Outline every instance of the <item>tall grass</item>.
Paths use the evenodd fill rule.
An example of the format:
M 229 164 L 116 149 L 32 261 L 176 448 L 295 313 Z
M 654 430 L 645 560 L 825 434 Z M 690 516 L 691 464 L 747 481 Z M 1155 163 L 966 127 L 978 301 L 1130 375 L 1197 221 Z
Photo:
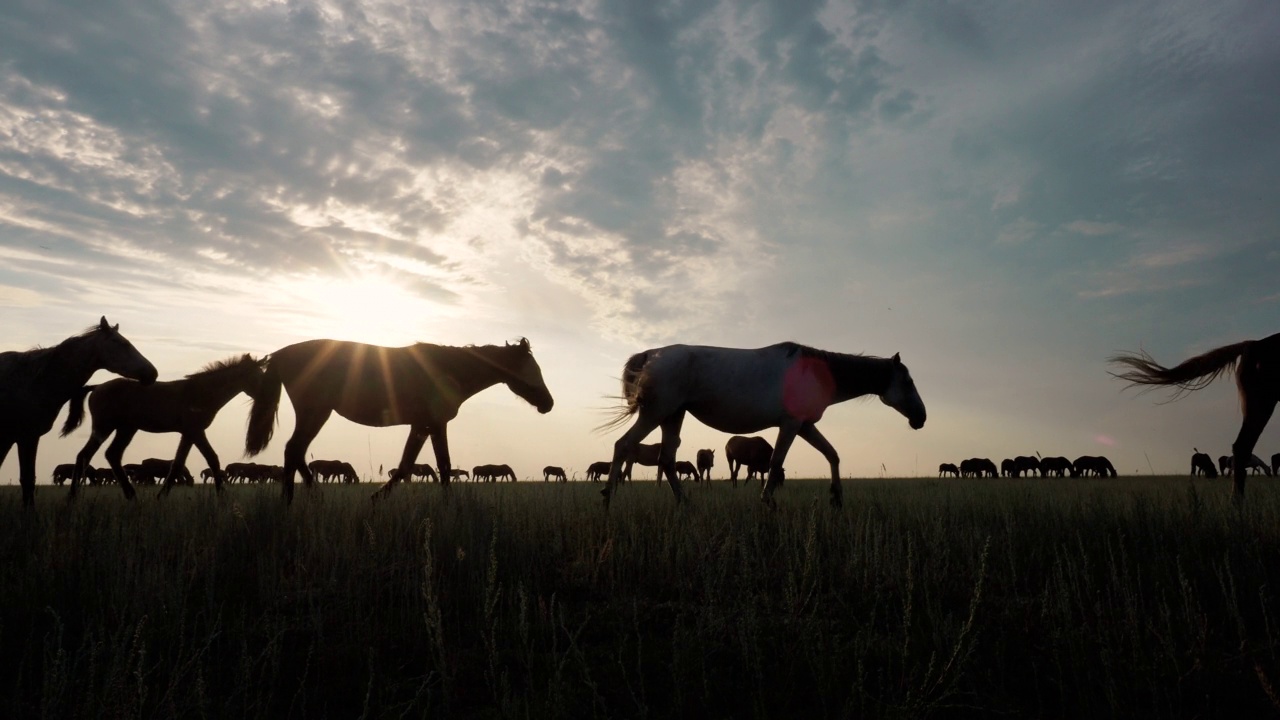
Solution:
M 683 508 L 650 482 L 625 486 L 606 515 L 595 485 L 517 484 L 401 487 L 384 503 L 369 503 L 369 487 L 331 486 L 302 492 L 286 509 L 275 487 L 231 487 L 221 498 L 201 487 L 128 505 L 113 488 L 92 488 L 72 506 L 58 489 L 42 488 L 35 512 L 22 512 L 16 490 L 0 497 L 0 638 L 0 712 L 9 717 L 675 717 L 948 717 L 980 712 L 1021 717 L 1228 717 L 1280 713 L 1276 588 L 1280 586 L 1280 490 L 1256 481 L 1243 513 L 1229 505 L 1225 483 L 1168 478 L 1109 480 L 896 480 L 848 482 L 844 511 L 827 508 L 824 483 L 788 479 L 775 512 L 761 507 L 753 490 L 693 486 Z

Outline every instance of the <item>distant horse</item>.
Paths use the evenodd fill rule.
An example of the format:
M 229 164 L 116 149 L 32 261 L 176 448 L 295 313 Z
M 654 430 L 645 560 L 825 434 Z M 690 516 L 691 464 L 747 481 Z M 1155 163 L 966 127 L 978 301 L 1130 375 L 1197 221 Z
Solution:
M 943 463 L 939 465 L 938 473 L 940 477 L 944 475 L 951 475 L 956 477 L 960 477 L 960 470 L 955 464 L 947 463 Z
M 1103 456 L 1081 456 L 1072 463 L 1072 477 L 1086 477 L 1090 475 L 1101 477 L 1117 477 L 1116 471 L 1109 459 Z
M 749 480 L 759 473 L 763 482 L 769 470 L 774 450 L 766 439 L 758 437 L 732 436 L 728 441 L 725 448 L 725 458 L 729 466 L 731 487 L 736 487 L 739 469 L 745 466 L 748 474 L 744 480 L 744 487 Z
M 36 478 L 36 459 L 39 439 L 51 429 L 61 408 L 90 378 L 97 370 L 102 369 L 148 384 L 154 382 L 157 376 L 156 368 L 134 348 L 132 344 L 102 317 L 99 324 L 50 348 L 37 348 L 32 350 L 0 352 L 0 467 L 14 443 L 18 445 L 19 461 L 19 478 L 22 489 L 22 502 L 25 507 L 33 506 Z
M 989 459 L 985 458 L 971 458 L 961 462 L 959 468 L 960 472 L 963 477 L 990 477 L 994 478 L 1000 476 L 995 463 Z
M 85 478 L 89 480 L 93 485 L 110 484 L 115 482 L 115 478 L 114 471 L 110 468 L 99 468 L 95 469 L 90 466 L 86 468 Z M 90 469 L 94 471 L 92 474 L 89 473 Z
M 620 480 L 631 481 L 634 465 L 657 467 L 659 465 L 661 448 L 661 444 L 648 444 L 638 443 L 626 459 L 625 468 L 620 476 Z M 660 484 L 663 476 L 659 470 L 656 479 Z
M 1035 456 L 1016 456 L 1013 460 L 1015 464 L 1015 477 L 1020 477 L 1024 475 L 1030 477 L 1033 472 L 1043 475 L 1041 468 L 1040 462 Z
M 1232 456 L 1228 455 L 1221 455 L 1218 459 L 1219 471 L 1223 476 L 1232 474 Z
M 1017 465 L 1013 459 L 1005 459 L 1001 461 L 1000 470 L 1000 475 L 1003 477 L 1014 477 L 1018 476 L 1018 470 Z
M 67 420 L 61 430 L 61 435 L 66 436 L 81 424 L 84 416 L 84 396 L 91 393 L 88 404 L 92 420 L 91 436 L 76 457 L 77 466 L 88 465 L 103 442 L 115 432 L 115 438 L 104 453 L 127 499 L 133 499 L 136 493 L 123 474 L 121 463 L 124 451 L 138 431 L 154 433 L 180 432 L 180 439 L 173 463 L 173 469 L 184 468 L 189 451 L 193 445 L 199 450 L 214 473 L 216 488 L 221 489 L 223 475 L 218 458 L 204 433 L 223 406 L 241 392 L 255 399 L 263 382 L 262 361 L 246 355 L 213 363 L 181 380 L 144 384 L 128 379 L 115 379 L 99 385 L 82 388 L 73 396 Z M 78 473 L 71 483 L 70 496 L 75 497 L 82 474 Z M 162 496 L 170 491 L 174 479 L 165 477 Z
M 915 430 L 924 426 L 927 413 L 909 372 L 897 354 L 889 359 L 834 353 L 788 342 L 757 349 L 738 349 L 700 346 L 674 345 L 633 354 L 623 366 L 622 385 L 624 403 L 608 427 L 621 425 L 633 414 L 637 419 L 616 443 L 608 483 L 602 492 L 606 506 L 621 477 L 621 463 L 652 430 L 662 427 L 660 472 L 666 475 L 678 502 L 682 496 L 674 467 L 680 432 L 686 412 L 715 430 L 737 434 L 758 432 L 771 427 L 780 428 L 761 499 L 773 506 L 773 494 L 781 480 L 785 459 L 796 436 L 803 438 L 828 460 L 831 472 L 830 501 L 834 507 L 842 504 L 838 453 L 815 427 L 828 406 L 872 393 L 905 416 Z
M 400 468 L 396 467 L 391 469 L 388 474 L 389 479 L 393 481 L 401 481 L 412 482 L 415 477 L 424 482 L 428 481 L 435 482 L 440 482 L 440 476 L 435 469 L 428 464 L 424 463 L 416 463 L 410 466 L 410 472 L 408 476 L 402 475 Z
M 1047 476 L 1052 474 L 1058 477 L 1063 477 L 1072 472 L 1072 464 L 1067 458 L 1059 456 L 1053 457 L 1043 457 L 1040 461 L 1042 476 Z
M 610 461 L 592 462 L 588 468 L 586 474 L 588 480 L 592 482 L 597 482 L 608 475 L 610 468 Z
M 710 474 L 714 464 L 714 449 L 699 449 L 696 454 L 696 462 L 698 473 L 697 478 L 699 482 L 704 480 L 708 482 L 711 480 Z
M 139 484 L 154 485 L 162 481 L 168 482 L 169 477 L 174 478 L 171 482 L 180 484 L 193 485 L 195 480 L 185 465 L 176 465 L 173 460 L 158 458 L 147 458 L 136 464 L 126 465 L 125 468 L 130 469 L 125 473 L 129 479 Z
M 206 468 L 200 472 L 201 483 L 206 484 L 211 481 L 214 480 L 215 474 L 211 468 Z M 88 473 L 86 471 L 86 477 L 88 477 Z
M 1207 386 L 1216 378 L 1234 368 L 1243 415 L 1242 424 L 1232 448 L 1235 459 L 1234 470 L 1233 498 L 1238 502 L 1243 500 L 1247 469 L 1246 464 L 1280 397 L 1280 333 L 1260 340 L 1245 341 L 1217 348 L 1187 360 L 1172 368 L 1162 367 L 1144 352 L 1123 354 L 1112 357 L 1109 361 L 1129 369 L 1114 376 L 1133 385 L 1177 387 L 1174 399 Z
M 694 464 L 688 461 L 677 461 L 675 464 L 675 469 L 677 476 L 683 479 L 694 480 L 699 478 L 698 470 Z
M 308 464 L 308 468 L 316 479 L 322 482 L 339 481 L 345 483 L 359 483 L 359 478 L 353 466 L 348 462 L 336 460 L 315 460 Z
M 1191 461 L 1191 476 L 1202 474 L 1208 478 L 1216 478 L 1219 474 L 1219 470 L 1215 467 L 1211 457 L 1207 453 L 1202 453 L 1197 450 L 1193 449 L 1194 451 Z
M 1270 477 L 1273 473 L 1269 465 L 1256 455 L 1251 453 L 1248 461 L 1245 465 L 1245 473 L 1251 470 L 1256 474 L 1260 473 Z M 1234 458 L 1231 456 L 1220 456 L 1219 461 L 1224 475 L 1232 472 L 1234 465 Z
M 332 340 L 310 340 L 285 347 L 269 355 L 264 391 L 254 403 L 246 436 L 246 451 L 251 457 L 263 451 L 273 435 L 282 384 L 287 390 L 295 411 L 296 425 L 284 451 L 283 492 L 287 502 L 292 500 L 294 474 L 299 473 L 308 487 L 314 480 L 305 462 L 307 448 L 333 412 L 365 426 L 410 425 L 410 432 L 399 463 L 400 475 L 405 477 L 429 436 L 435 452 L 437 468 L 442 479 L 452 479 L 446 427 L 466 399 L 495 384 L 505 383 L 512 392 L 536 407 L 540 413 L 550 412 L 554 403 L 526 338 L 516 344 L 454 347 L 423 343 L 395 348 Z M 393 475 L 374 497 L 386 496 L 399 478 Z
M 472 478 L 479 481 L 491 482 L 505 480 L 516 481 L 515 474 L 509 465 L 503 464 L 488 464 L 484 465 L 475 466 L 472 471 Z
M 75 463 L 66 463 L 55 466 L 51 478 L 52 483 L 56 485 L 60 485 L 74 477 L 75 467 Z
M 471 480 L 471 477 L 467 470 L 454 468 L 450 470 L 451 479 L 455 480 L 464 479 Z
M 548 482 L 550 478 L 554 477 L 560 482 L 567 482 L 568 479 L 563 468 L 555 466 L 546 466 L 543 471 L 544 475 L 544 482 Z

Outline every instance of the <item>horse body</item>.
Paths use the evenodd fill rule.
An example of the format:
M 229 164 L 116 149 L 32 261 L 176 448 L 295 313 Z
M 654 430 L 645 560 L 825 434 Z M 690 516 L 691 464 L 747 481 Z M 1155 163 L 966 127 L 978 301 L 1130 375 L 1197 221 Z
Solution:
M 1109 459 L 1104 456 L 1081 456 L 1072 463 L 1071 477 L 1079 477 L 1091 475 L 1101 477 L 1117 477 L 1116 471 Z
M 1067 458 L 1059 456 L 1045 457 L 1040 460 L 1042 476 L 1047 476 L 1052 474 L 1058 477 L 1063 477 L 1072 471 L 1072 464 Z
M 345 483 L 359 483 L 359 478 L 352 465 L 348 462 L 335 460 L 315 460 L 308 464 L 308 468 L 317 479 L 322 482 L 337 481 Z
M 731 434 L 755 433 L 774 426 L 780 429 L 761 500 L 772 506 L 772 496 L 783 476 L 783 463 L 794 439 L 799 435 L 823 454 L 831 466 L 831 504 L 840 506 L 839 456 L 815 426 L 830 405 L 872 393 L 907 417 L 911 427 L 918 429 L 924 425 L 926 412 L 909 372 L 897 355 L 886 359 L 828 352 L 788 342 L 757 349 L 739 349 L 702 346 L 674 345 L 634 354 L 624 365 L 622 381 L 624 403 L 613 423 L 619 425 L 635 414 L 635 422 L 616 443 L 608 484 L 602 492 L 606 505 L 622 474 L 621 463 L 652 430 L 663 429 L 659 472 L 667 477 L 678 502 L 682 496 L 674 465 L 683 418 L 687 412 L 711 428 Z
M 964 477 L 990 477 L 994 478 L 1000 476 L 995 463 L 987 458 L 971 458 L 961 462 L 959 468 L 960 473 Z
M 1269 421 L 1280 398 L 1280 333 L 1258 340 L 1245 341 L 1213 349 L 1171 368 L 1161 366 L 1145 353 L 1114 355 L 1109 361 L 1128 369 L 1112 375 L 1133 385 L 1177 387 L 1175 397 L 1204 388 L 1222 374 L 1234 368 L 1243 418 L 1233 447 L 1233 499 L 1238 503 L 1243 501 L 1248 462 L 1260 436 Z
M 939 465 L 939 477 L 945 475 L 949 475 L 957 477 L 960 477 L 960 470 L 955 464 L 947 463 L 943 463 Z
M 544 482 L 547 482 L 550 478 L 554 477 L 560 482 L 567 482 L 567 476 L 563 468 L 556 466 L 546 466 L 543 471 L 544 475 Z
M 698 480 L 710 482 L 711 479 L 710 474 L 714 464 L 714 449 L 699 449 L 696 454 L 696 463 L 698 474 Z
M 1219 476 L 1219 471 L 1214 465 L 1212 458 L 1208 454 L 1195 451 L 1191 460 L 1191 476 L 1202 474 L 1208 478 L 1215 478 Z
M 758 473 L 763 478 L 767 476 L 774 449 L 766 439 L 758 437 L 735 436 L 730 438 L 726 444 L 725 451 L 726 460 L 729 466 L 731 486 L 736 488 L 739 469 L 745 466 L 748 474 L 744 480 L 744 485 Z
M 607 461 L 592 462 L 588 467 L 586 475 L 588 480 L 592 482 L 597 482 L 608 475 L 611 463 Z
M 1000 470 L 1000 475 L 1003 477 L 1018 477 L 1018 470 L 1017 465 L 1013 459 L 1007 458 L 1001 461 Z
M 1253 471 L 1254 474 L 1263 474 L 1269 477 L 1274 474 L 1270 466 L 1255 454 L 1251 453 L 1246 463 L 1244 463 L 1245 472 Z M 1235 465 L 1235 460 L 1233 456 L 1220 456 L 1219 462 L 1222 469 L 1221 471 L 1224 475 L 1232 473 Z
M 1028 477 L 1034 472 L 1043 476 L 1043 472 L 1041 469 L 1040 461 L 1034 456 L 1017 456 L 1013 459 L 1015 466 L 1015 477 L 1020 477 L 1025 473 Z
M 121 467 L 123 453 L 137 432 L 180 433 L 180 440 L 173 462 L 174 469 L 185 468 L 186 457 L 193 445 L 201 452 L 214 474 L 215 484 L 220 490 L 224 475 L 217 456 L 204 433 L 223 406 L 242 391 L 253 398 L 257 394 L 263 378 L 262 362 L 245 353 L 240 357 L 215 363 L 181 380 L 144 384 L 128 379 L 115 379 L 99 385 L 82 388 L 72 399 L 70 411 L 61 432 L 64 437 L 82 423 L 84 412 L 84 398 L 87 393 L 92 429 L 90 437 L 77 456 L 77 465 L 87 465 L 104 441 L 115 432 L 115 438 L 104 453 L 126 497 L 133 500 L 135 493 Z M 174 484 L 174 475 L 166 476 L 161 495 L 167 494 Z M 78 472 L 71 485 L 70 494 L 74 497 L 83 474 Z
M 145 383 L 153 383 L 158 375 L 155 367 L 118 332 L 118 325 L 110 326 L 103 316 L 98 325 L 53 347 L 22 351 L 0 352 L 0 466 L 14 444 L 18 445 L 23 506 L 33 506 L 36 477 L 36 458 L 39 439 L 52 428 L 60 409 L 100 368 Z
M 677 461 L 675 464 L 675 469 L 677 476 L 686 479 L 693 480 L 700 477 L 694 464 L 688 461 Z
M 266 448 L 273 432 L 281 385 L 287 391 L 297 417 L 295 428 L 285 448 L 284 497 L 291 502 L 294 476 L 298 472 L 309 487 L 314 480 L 304 461 L 307 448 L 333 412 L 356 423 L 376 427 L 410 425 L 410 431 L 400 462 L 398 475 L 393 475 L 374 497 L 386 496 L 400 477 L 405 477 L 429 436 L 432 441 L 438 469 L 444 485 L 452 478 L 446 428 L 466 399 L 500 382 L 545 414 L 554 404 L 526 339 L 514 345 L 451 347 L 423 343 L 397 348 L 334 340 L 310 340 L 287 346 L 271 354 L 267 366 L 267 390 L 254 404 L 246 439 L 246 452 L 252 456 Z

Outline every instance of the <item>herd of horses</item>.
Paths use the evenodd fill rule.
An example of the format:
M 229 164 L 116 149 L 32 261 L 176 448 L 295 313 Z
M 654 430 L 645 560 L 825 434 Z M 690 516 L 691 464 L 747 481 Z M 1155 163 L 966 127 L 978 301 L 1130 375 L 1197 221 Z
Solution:
M 91 433 L 71 466 L 55 468 L 55 483 L 69 482 L 73 499 L 81 482 L 115 482 L 131 500 L 134 483 L 160 483 L 162 497 L 176 484 L 194 482 L 184 466 L 192 446 L 201 452 L 209 467 L 202 475 L 215 483 L 280 481 L 286 501 L 293 499 L 295 474 L 308 486 L 317 481 L 358 482 L 350 463 L 305 460 L 309 446 L 333 413 L 365 426 L 407 425 L 410 430 L 399 461 L 373 498 L 384 497 L 398 482 L 434 476 L 445 485 L 468 474 L 452 467 L 446 428 L 465 400 L 487 388 L 500 383 L 545 415 L 555 404 L 526 338 L 514 344 L 454 347 L 422 343 L 396 348 L 333 340 L 301 341 L 257 358 L 247 353 L 212 364 L 179 380 L 159 382 L 156 368 L 104 316 L 97 325 L 50 348 L 0 352 L 0 465 L 17 444 L 23 505 L 34 503 L 37 446 L 68 402 L 71 408 L 61 432 L 65 436 L 83 424 L 87 399 Z M 614 444 L 612 459 L 589 465 L 587 478 L 606 483 L 602 491 L 605 506 L 636 464 L 656 466 L 680 502 L 682 479 L 709 480 L 715 451 L 698 450 L 696 464 L 676 460 L 683 420 L 689 414 L 715 430 L 734 435 L 724 448 L 732 482 L 761 477 L 761 499 L 769 506 L 785 478 L 783 463 L 797 436 L 815 448 L 830 463 L 830 504 L 842 505 L 838 453 L 816 426 L 829 406 L 872 394 L 904 417 L 913 430 L 924 427 L 927 412 L 910 373 L 897 354 L 887 358 L 838 353 L 786 342 L 752 350 L 677 344 L 633 354 L 623 365 L 621 405 L 604 430 L 632 423 Z M 1234 475 L 1233 498 L 1241 501 L 1249 469 L 1280 470 L 1279 455 L 1269 468 L 1251 453 L 1280 396 L 1280 335 L 1220 347 L 1166 369 L 1143 352 L 1117 355 L 1109 360 L 1123 369 L 1113 376 L 1135 386 L 1176 388 L 1175 397 L 1204 387 L 1234 369 L 1244 418 L 1230 457 L 1221 458 L 1216 471 Z M 232 462 L 224 469 L 205 432 L 223 406 L 242 392 L 252 400 L 243 450 L 249 458 L 264 452 L 273 437 L 282 390 L 288 394 L 297 420 L 283 450 L 282 466 Z M 999 471 L 1018 477 L 1028 473 L 1115 476 L 1115 469 L 1105 457 L 1086 456 L 1077 459 L 1021 457 L 1005 460 Z M 124 451 L 138 432 L 180 433 L 175 458 L 124 465 Z M 990 459 L 972 458 L 958 465 L 940 465 L 939 474 L 994 476 L 998 471 Z M 482 465 L 471 469 L 471 480 L 516 479 L 509 465 Z M 436 467 L 416 463 L 427 438 L 432 442 Z M 1211 460 L 1197 451 L 1192 473 L 1213 471 Z M 122 376 L 97 385 L 85 384 L 98 369 Z M 92 459 L 110 437 L 105 454 L 109 470 L 92 468 Z M 546 466 L 543 481 L 568 479 L 562 467 Z M 777 427 L 776 442 L 740 435 Z M 653 430 L 660 430 L 660 443 L 642 443 Z

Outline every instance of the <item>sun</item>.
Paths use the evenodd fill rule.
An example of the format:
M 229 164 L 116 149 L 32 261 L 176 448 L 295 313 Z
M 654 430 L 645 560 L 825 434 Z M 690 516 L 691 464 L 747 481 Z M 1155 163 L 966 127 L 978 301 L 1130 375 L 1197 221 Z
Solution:
M 313 275 L 286 283 L 285 288 L 295 304 L 297 320 L 306 325 L 311 336 L 350 340 L 388 346 L 403 345 L 431 335 L 436 322 L 444 313 L 439 304 L 417 295 L 391 276 L 371 273 L 337 277 Z

